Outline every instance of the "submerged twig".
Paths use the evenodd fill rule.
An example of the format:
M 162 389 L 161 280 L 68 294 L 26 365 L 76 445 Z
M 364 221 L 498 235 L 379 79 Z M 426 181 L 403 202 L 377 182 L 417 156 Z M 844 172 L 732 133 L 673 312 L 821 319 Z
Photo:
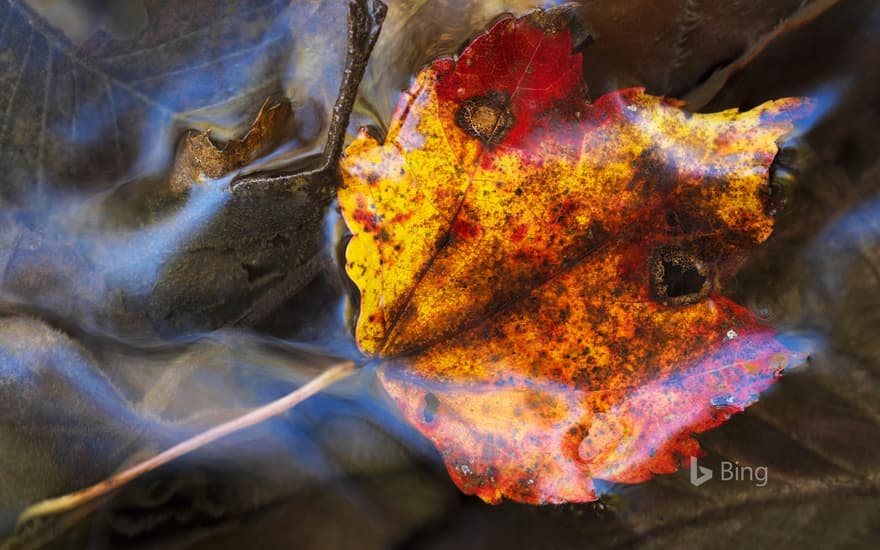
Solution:
M 840 0 L 814 0 L 799 8 L 794 14 L 783 20 L 771 30 L 759 37 L 757 41 L 736 59 L 713 73 L 707 80 L 698 85 L 684 96 L 688 110 L 697 111 L 701 109 L 714 99 L 731 77 L 742 69 L 756 58 L 773 42 L 782 35 L 808 23 L 838 3 Z
M 329 173 L 335 173 L 343 147 L 347 128 L 360 84 L 371 54 L 379 35 L 387 10 L 386 5 L 380 0 L 349 0 L 348 47 L 346 60 L 338 95 L 333 109 L 326 142 L 320 163 L 317 167 L 304 171 L 297 171 L 292 173 L 278 172 L 273 175 L 254 173 L 233 182 L 233 189 L 246 189 L 252 187 L 266 188 L 275 186 L 283 189 L 298 181 L 305 181 L 311 178 L 324 176 Z

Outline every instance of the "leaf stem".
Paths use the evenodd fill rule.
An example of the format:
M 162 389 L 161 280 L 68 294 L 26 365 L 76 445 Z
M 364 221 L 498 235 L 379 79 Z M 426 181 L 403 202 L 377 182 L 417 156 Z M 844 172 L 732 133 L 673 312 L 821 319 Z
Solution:
M 226 436 L 261 423 L 287 411 L 338 381 L 345 379 L 356 372 L 356 364 L 347 360 L 328 369 L 302 386 L 280 398 L 234 419 L 219 425 L 181 442 L 149 459 L 142 461 L 87 488 L 71 493 L 38 502 L 25 509 L 18 517 L 17 524 L 19 526 L 36 517 L 59 514 L 68 511 L 106 495 L 144 474 Z

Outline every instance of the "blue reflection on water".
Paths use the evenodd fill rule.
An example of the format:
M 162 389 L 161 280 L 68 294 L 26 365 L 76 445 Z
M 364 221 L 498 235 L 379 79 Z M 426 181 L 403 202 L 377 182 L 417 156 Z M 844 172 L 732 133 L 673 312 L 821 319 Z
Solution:
M 880 221 L 880 197 L 874 197 L 856 205 L 829 223 L 822 231 L 816 239 L 810 255 L 814 258 L 828 253 L 827 246 L 832 246 L 842 251 L 855 252 L 868 241 L 872 242 L 880 238 L 878 231 L 878 221 Z
M 798 140 L 801 136 L 809 131 L 826 118 L 826 117 L 839 103 L 841 98 L 848 88 L 851 79 L 838 79 L 840 80 L 826 82 L 816 89 L 811 91 L 806 95 L 813 101 L 814 105 L 813 111 L 808 115 L 802 118 L 796 122 L 796 130 L 786 141 L 787 144 Z
M 148 229 L 128 231 L 118 234 L 99 235 L 95 237 L 94 255 L 90 260 L 100 272 L 113 273 L 108 282 L 113 286 L 121 288 L 139 288 L 145 285 L 153 286 L 158 277 L 160 268 L 203 230 L 208 226 L 212 218 L 231 199 L 231 194 L 223 190 L 228 188 L 228 178 L 207 184 L 193 186 L 185 205 L 168 217 L 153 224 Z

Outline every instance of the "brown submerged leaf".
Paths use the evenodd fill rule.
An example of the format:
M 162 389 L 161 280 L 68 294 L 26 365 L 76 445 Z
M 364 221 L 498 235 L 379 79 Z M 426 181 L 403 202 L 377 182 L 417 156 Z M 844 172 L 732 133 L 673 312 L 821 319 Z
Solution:
M 330 104 L 335 95 L 346 50 L 344 32 L 325 33 L 324 21 L 345 19 L 345 3 L 286 2 L 279 0 L 207 0 L 198 4 L 143 0 L 142 27 L 123 34 L 106 32 L 99 24 L 84 37 L 77 34 L 77 18 L 57 17 L 50 23 L 27 1 L 13 0 L 0 4 L 0 122 L 0 165 L 6 178 L 0 195 L 4 201 L 33 206 L 52 198 L 53 189 L 101 190 L 122 180 L 161 173 L 181 129 L 213 129 L 212 136 L 223 141 L 244 133 L 257 107 L 266 97 L 279 92 L 293 100 L 304 137 L 291 146 L 307 155 L 320 146 L 319 137 L 329 124 Z M 46 2 L 33 3 L 45 11 Z M 138 4 L 134 0 L 114 4 Z
M 273 102 L 268 98 L 264 103 L 247 133 L 242 138 L 229 141 L 220 147 L 211 140 L 211 131 L 197 132 L 189 132 L 184 136 L 181 148 L 176 157 L 169 181 L 169 192 L 180 193 L 190 189 L 193 184 L 203 182 L 205 178 L 216 179 L 242 168 L 253 162 L 291 137 L 294 123 L 290 101 Z
M 168 346 L 168 357 L 186 355 L 186 350 L 155 342 L 141 325 L 146 320 L 157 332 L 176 336 L 183 332 L 260 320 L 257 315 L 275 307 L 310 280 L 320 264 L 323 218 L 337 180 L 336 162 L 363 68 L 378 34 L 385 11 L 382 2 L 356 0 L 350 3 L 345 66 L 331 68 L 342 77 L 332 109 L 324 152 L 305 156 L 287 174 L 233 178 L 231 173 L 248 165 L 289 137 L 293 128 L 290 103 L 265 104 L 248 133 L 218 148 L 205 132 L 186 137 L 170 181 L 133 180 L 102 196 L 75 196 L 44 211 L 9 208 L 0 215 L 5 312 L 10 310 L 44 316 L 89 340 L 89 331 L 108 333 L 96 350 L 101 360 L 79 360 L 86 353 L 59 333 L 57 347 L 39 338 L 42 323 L 24 323 L 24 337 L 1 342 L 10 361 L 0 363 L 0 387 L 23 398 L 10 410 L 0 411 L 11 426 L 0 429 L 0 436 L 16 438 L 19 423 L 39 434 L 44 416 L 58 415 L 65 400 L 38 397 L 62 390 L 67 398 L 102 407 L 109 429 L 79 425 L 80 418 L 92 418 L 69 406 L 72 417 L 62 422 L 80 434 L 70 440 L 33 438 L 33 453 L 52 452 L 59 441 L 67 448 L 113 439 L 114 418 L 123 423 L 129 416 L 146 426 L 140 430 L 120 428 L 123 434 L 136 439 L 143 431 L 160 450 L 182 436 L 175 431 L 177 419 L 164 416 L 170 401 L 186 399 L 184 410 L 200 428 L 210 423 L 212 406 L 197 405 L 192 397 L 209 393 L 198 385 L 189 396 L 174 393 L 192 371 L 205 366 L 210 389 L 221 372 L 210 356 L 188 362 L 162 361 L 162 348 Z M 74 502 L 72 511 L 25 523 L 2 547 L 44 543 L 93 510 L 93 499 Z M 138 371 L 122 353 L 118 362 L 107 358 L 124 342 L 146 343 L 145 349 L 130 348 L 127 353 L 152 357 L 160 368 L 143 369 L 160 378 L 139 381 L 148 388 L 126 388 L 125 398 L 113 399 L 123 387 L 138 381 Z M 160 459 L 165 460 L 246 426 L 236 420 L 220 430 L 206 430 Z M 131 442 L 112 445 L 135 466 L 127 472 L 146 472 L 159 464 L 131 455 Z M 258 367 L 266 367 L 271 354 L 259 348 L 269 342 L 252 335 L 236 351 L 256 348 L 254 360 Z M 221 386 L 218 402 L 245 397 L 257 402 L 257 389 Z M 291 404 L 323 387 L 320 376 L 289 394 Z M 235 358 L 229 376 L 234 381 L 252 365 L 246 358 Z M 352 362 L 345 361 L 323 374 L 327 377 L 352 374 Z M 156 518 L 135 518 L 137 532 L 150 529 Z M 100 471 L 123 465 L 115 454 L 111 461 L 94 463 Z M 254 501 L 265 504 L 276 496 L 255 490 Z M 137 450 L 147 456 L 156 454 L 137 440 Z M 11 479 L 16 507 L 29 496 L 16 493 Z M 234 513 L 243 513 L 252 505 L 244 503 Z M 290 369 L 292 355 L 287 352 L 284 365 Z M 121 372 L 111 383 L 106 372 Z M 60 475 L 66 493 L 71 481 Z M 4 509 L 2 522 L 12 519 Z M 81 379 L 84 388 L 70 383 Z M 119 486 L 132 479 L 122 476 Z M 60 490 L 50 484 L 50 494 Z
M 9 214 L 9 236 L 1 241 L 8 266 L 1 283 L 7 299 L 81 319 L 86 323 L 125 334 L 171 336 L 237 324 L 256 325 L 312 280 L 327 263 L 321 254 L 324 216 L 337 182 L 335 164 L 363 65 L 376 38 L 378 8 L 370 2 L 356 2 L 359 24 L 346 34 L 338 5 L 299 4 L 285 7 L 268 1 L 249 8 L 250 21 L 238 25 L 232 20 L 214 19 L 191 34 L 174 37 L 164 23 L 167 17 L 184 27 L 195 23 L 202 10 L 176 21 L 177 9 L 147 2 L 147 28 L 133 39 L 107 41 L 111 60 L 124 59 L 126 71 L 166 70 L 153 64 L 156 52 L 172 47 L 176 55 L 158 56 L 167 63 L 187 62 L 193 70 L 173 70 L 143 79 L 175 105 L 208 99 L 172 90 L 175 84 L 218 100 L 212 72 L 230 71 L 224 82 L 244 86 L 209 109 L 181 114 L 150 101 L 138 91 L 130 108 L 144 118 L 127 127 L 124 139 L 143 138 L 136 146 L 161 152 L 171 132 L 183 125 L 209 128 L 184 135 L 170 176 L 148 177 L 130 174 L 104 196 L 65 195 L 62 202 L 35 200 L 19 213 Z M 201 50 L 187 51 L 184 45 L 207 47 L 212 32 L 228 27 L 246 41 L 252 33 L 263 41 L 237 48 L 215 61 L 194 62 L 205 57 Z M 248 132 L 236 128 L 240 102 L 282 87 L 280 77 L 292 101 L 266 102 Z M 261 157 L 283 145 L 281 167 L 291 167 L 284 178 L 242 177 L 234 172 L 251 167 Z M 100 129 L 101 118 L 78 118 L 80 96 L 71 91 L 72 111 L 52 126 L 74 126 L 80 133 L 87 126 L 102 139 L 114 138 Z M 12 5 L 5 24 L 35 27 L 45 23 L 24 6 Z M 118 152 L 90 142 L 89 152 L 106 156 L 94 166 L 107 166 Z M 255 77 L 249 71 L 273 70 L 277 69 L 267 86 L 253 88 Z M 341 21 L 339 33 L 323 33 L 322 19 Z M 32 186 L 49 198 L 64 182 L 55 181 L 49 186 Z M 321 128 L 328 129 L 324 152 L 314 150 Z M 49 41 L 63 55 L 75 55 L 62 49 L 63 36 Z M 27 86 L 35 75 L 25 70 L 19 86 Z M 40 147 L 53 136 L 50 132 L 37 140 Z M 117 131 L 122 112 L 110 119 Z M 119 77 L 98 72 L 96 78 L 110 79 Z M 221 47 L 233 47 L 234 33 Z M 278 68 L 264 59 L 265 55 L 278 61 Z M 338 95 L 335 105 L 320 106 Z M 22 14 L 34 17 L 20 23 Z M 226 139 L 222 148 L 213 144 Z

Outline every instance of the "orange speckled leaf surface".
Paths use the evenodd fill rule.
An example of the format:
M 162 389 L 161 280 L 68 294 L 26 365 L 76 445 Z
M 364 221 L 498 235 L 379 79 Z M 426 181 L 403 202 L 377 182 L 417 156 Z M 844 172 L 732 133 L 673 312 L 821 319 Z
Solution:
M 713 427 L 754 401 L 799 354 L 787 349 L 746 309 L 719 294 L 746 255 L 773 232 L 768 172 L 781 140 L 793 131 L 793 122 L 811 112 L 810 101 L 792 98 L 770 101 L 745 112 L 687 113 L 678 102 L 629 88 L 588 101 L 567 12 L 553 9 L 502 19 L 455 58 L 439 59 L 421 73 L 399 104 L 384 144 L 361 132 L 340 161 L 345 183 L 338 194 L 342 213 L 353 235 L 346 252 L 347 271 L 362 293 L 356 340 L 363 351 L 382 360 L 381 381 L 406 418 L 437 445 L 457 486 L 492 503 L 505 497 L 531 503 L 595 500 L 594 479 L 633 483 L 676 470 L 685 458 L 700 453 L 694 434 Z

